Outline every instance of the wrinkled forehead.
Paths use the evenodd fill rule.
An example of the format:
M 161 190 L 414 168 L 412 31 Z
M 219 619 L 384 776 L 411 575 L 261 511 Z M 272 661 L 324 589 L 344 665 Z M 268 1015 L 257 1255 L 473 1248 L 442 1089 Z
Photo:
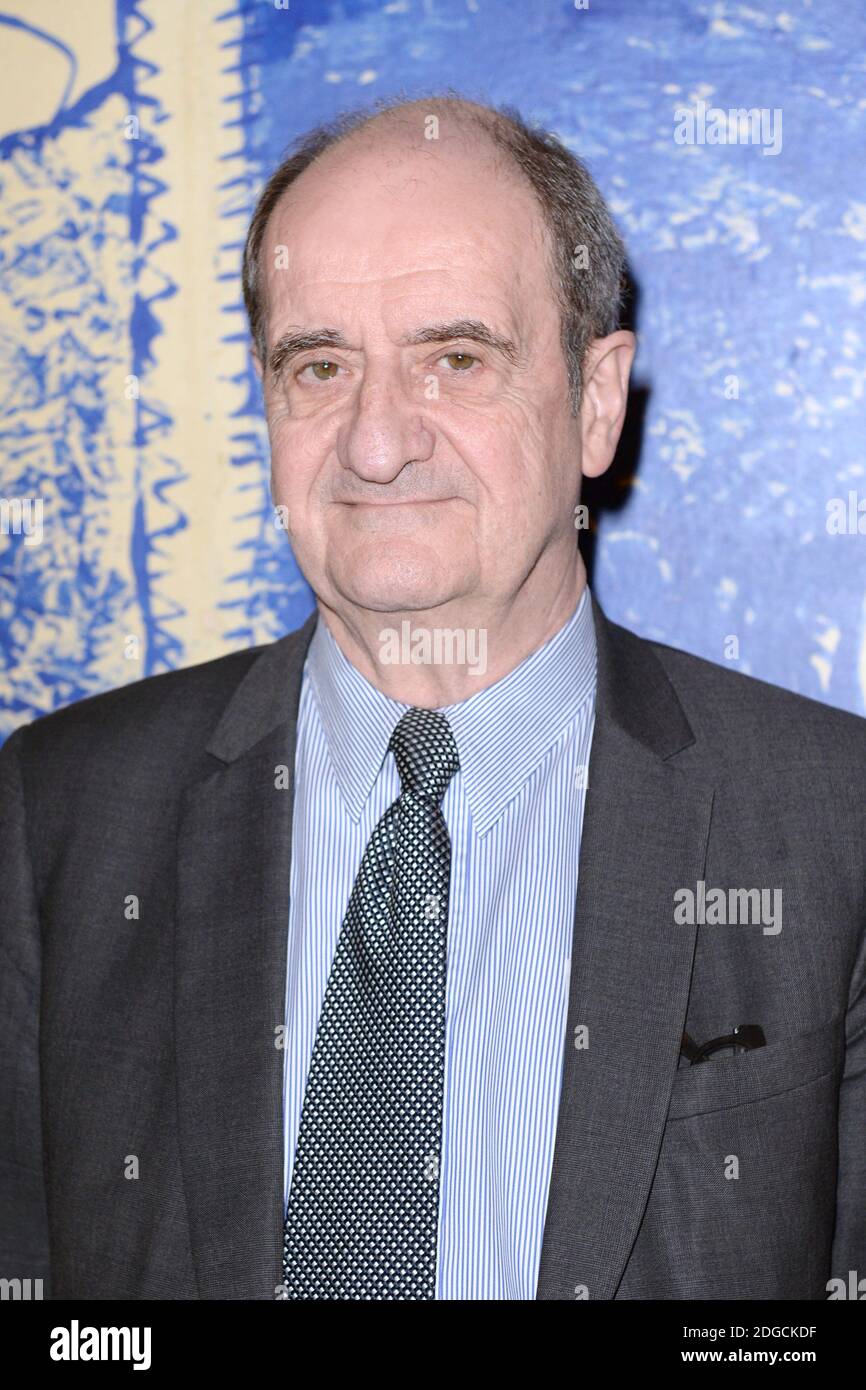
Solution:
M 479 312 L 487 305 L 509 306 L 517 318 L 551 297 L 549 239 L 540 207 L 530 186 L 485 139 L 453 141 L 443 150 L 424 148 L 422 135 L 415 148 L 411 140 L 346 143 L 326 153 L 291 185 L 273 211 L 263 239 L 260 265 L 267 303 L 272 315 L 312 313 L 320 296 L 343 297 L 346 307 L 376 303 L 397 307 L 402 300 L 440 296 L 445 310 L 450 296 L 475 295 Z M 468 315 L 472 305 L 452 305 Z

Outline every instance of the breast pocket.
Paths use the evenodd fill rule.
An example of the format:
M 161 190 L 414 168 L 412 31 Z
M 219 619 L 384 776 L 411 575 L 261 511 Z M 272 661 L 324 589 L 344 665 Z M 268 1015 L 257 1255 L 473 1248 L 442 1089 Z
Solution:
M 749 1052 L 719 1057 L 678 1070 L 673 1083 L 668 1120 L 674 1120 L 756 1102 L 806 1085 L 840 1068 L 844 1052 L 844 1020 L 841 1016 L 813 1030 L 774 1042 Z
M 838 1087 L 844 1055 L 844 1025 L 841 1016 L 817 1028 L 770 1043 L 751 1052 L 712 1060 L 679 1070 L 675 1075 L 662 1145 L 646 1210 L 617 1298 L 748 1299 L 825 1299 L 836 1201 Z

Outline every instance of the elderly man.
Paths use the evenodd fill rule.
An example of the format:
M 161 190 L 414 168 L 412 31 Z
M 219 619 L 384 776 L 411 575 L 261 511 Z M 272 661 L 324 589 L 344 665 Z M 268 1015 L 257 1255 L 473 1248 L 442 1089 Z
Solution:
M 573 524 L 582 480 L 608 468 L 622 427 L 634 338 L 618 328 L 624 250 L 594 183 L 558 141 L 507 113 L 451 98 L 395 104 L 312 133 L 265 187 L 248 234 L 243 281 L 271 441 L 273 501 L 317 602 L 312 618 L 280 641 L 86 700 L 15 733 L 3 750 L 2 1275 L 47 1278 L 54 1297 L 196 1299 L 819 1299 L 866 1264 L 866 961 L 864 957 L 864 722 L 631 634 L 607 620 L 590 594 Z

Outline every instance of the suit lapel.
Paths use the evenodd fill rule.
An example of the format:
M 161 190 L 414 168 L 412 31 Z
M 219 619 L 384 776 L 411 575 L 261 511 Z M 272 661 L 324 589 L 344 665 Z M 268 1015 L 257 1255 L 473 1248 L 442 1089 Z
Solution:
M 598 650 L 598 689 L 580 859 L 562 1083 L 551 1183 L 537 1290 L 537 1299 L 612 1299 L 620 1281 L 644 1211 L 660 1147 L 685 1018 L 696 928 L 673 924 L 674 892 L 702 878 L 713 790 L 688 770 L 688 755 L 676 760 L 695 740 L 663 668 L 646 643 L 608 621 L 593 600 Z M 586 1028 L 586 1048 L 575 1047 L 576 1030 Z
M 262 650 L 234 694 L 208 746 L 216 771 L 184 791 L 178 836 L 175 972 L 175 1021 L 179 1142 L 199 1297 L 226 1299 L 272 1299 L 280 1277 L 283 1182 L 282 1115 L 283 1052 L 275 1043 L 284 1023 L 295 738 L 302 666 L 316 621 L 313 614 L 303 628 Z M 287 768 L 288 787 L 276 786 L 279 767 Z

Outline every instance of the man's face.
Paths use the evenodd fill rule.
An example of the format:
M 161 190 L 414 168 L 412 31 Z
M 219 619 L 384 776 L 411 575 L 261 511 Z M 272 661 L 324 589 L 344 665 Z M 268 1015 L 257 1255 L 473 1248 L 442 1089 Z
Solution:
M 419 137 L 418 148 L 386 138 L 375 145 L 348 141 L 302 175 L 271 215 L 261 252 L 269 357 L 281 356 L 278 374 L 264 365 L 265 400 L 272 455 L 272 498 L 285 512 L 293 553 L 315 593 L 334 610 L 419 611 L 450 604 L 449 619 L 507 605 L 552 543 L 575 545 L 572 514 L 579 488 L 580 426 L 570 413 L 567 377 L 542 218 L 530 189 L 495 164 L 481 143 L 438 150 Z M 339 336 L 298 351 L 287 339 L 324 330 Z

